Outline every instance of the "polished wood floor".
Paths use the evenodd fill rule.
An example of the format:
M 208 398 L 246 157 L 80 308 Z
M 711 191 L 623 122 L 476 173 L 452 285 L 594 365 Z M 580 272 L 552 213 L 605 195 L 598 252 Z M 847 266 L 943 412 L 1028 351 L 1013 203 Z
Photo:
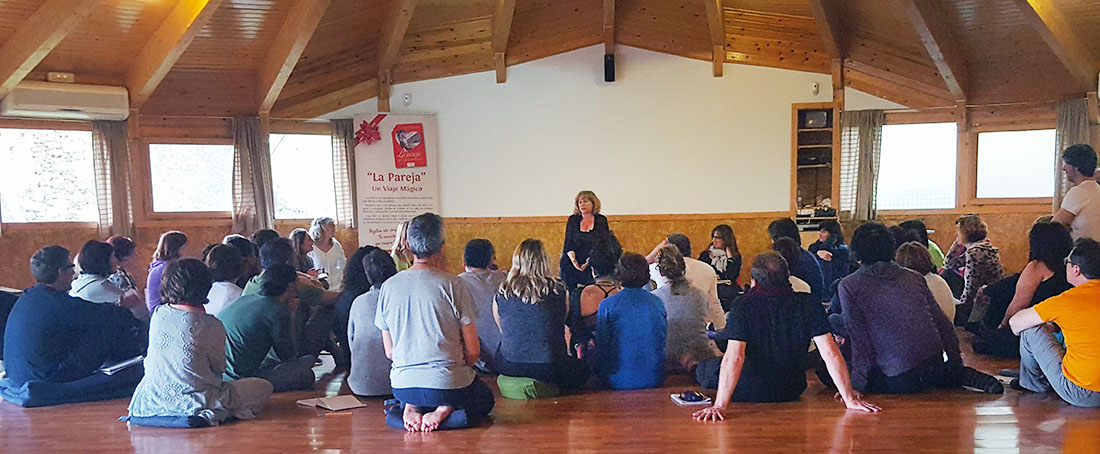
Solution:
M 130 427 L 115 420 L 126 412 L 127 399 L 38 409 L 23 409 L 8 403 L 0 403 L 0 453 L 100 452 L 149 454 L 199 452 L 283 453 L 300 452 L 332 453 L 406 451 L 439 452 L 691 452 L 776 453 L 809 452 L 848 453 L 862 452 L 903 453 L 983 452 L 994 453 L 1100 453 L 1100 410 L 1072 408 L 1053 395 L 1024 394 L 1009 389 L 1001 397 L 962 391 L 941 391 L 907 397 L 867 396 L 885 410 L 881 414 L 869 415 L 847 412 L 815 378 L 799 403 L 734 405 L 723 423 L 698 423 L 689 418 L 692 409 L 673 405 L 667 395 L 692 387 L 686 377 L 672 376 L 664 389 L 629 392 L 594 392 L 538 401 L 517 401 L 498 398 L 492 422 L 475 429 L 427 434 L 409 434 L 384 427 L 380 400 L 371 400 L 367 408 L 330 414 L 294 405 L 297 399 L 337 393 L 342 386 L 341 375 L 323 374 L 324 365 L 317 372 L 325 381 L 314 391 L 276 395 L 259 420 L 233 423 L 210 429 L 189 430 Z M 1016 366 L 1015 361 L 995 361 L 967 354 L 967 363 L 988 372 Z

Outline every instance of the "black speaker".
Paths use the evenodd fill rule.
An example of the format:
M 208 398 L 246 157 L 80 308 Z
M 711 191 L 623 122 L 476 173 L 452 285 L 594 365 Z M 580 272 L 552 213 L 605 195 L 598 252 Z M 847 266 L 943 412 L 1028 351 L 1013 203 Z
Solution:
M 615 82 L 615 58 L 614 54 L 605 54 L 604 61 L 604 68 L 605 82 Z

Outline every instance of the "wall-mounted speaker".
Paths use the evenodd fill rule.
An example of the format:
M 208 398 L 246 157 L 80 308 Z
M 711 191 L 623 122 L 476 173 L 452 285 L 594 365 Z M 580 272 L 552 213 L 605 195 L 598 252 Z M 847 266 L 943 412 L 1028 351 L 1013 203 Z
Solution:
M 605 82 L 615 82 L 615 58 L 614 54 L 605 54 L 604 61 L 604 70 Z

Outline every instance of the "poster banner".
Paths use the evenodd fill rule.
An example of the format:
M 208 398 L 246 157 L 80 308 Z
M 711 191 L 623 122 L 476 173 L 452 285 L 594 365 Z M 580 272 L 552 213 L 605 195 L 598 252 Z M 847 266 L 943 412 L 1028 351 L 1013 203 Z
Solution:
M 397 225 L 425 212 L 439 213 L 439 182 L 438 139 L 435 115 L 374 114 L 354 118 L 356 133 L 355 157 L 358 213 L 360 221 L 359 230 L 359 246 L 371 245 L 389 251 L 395 238 Z

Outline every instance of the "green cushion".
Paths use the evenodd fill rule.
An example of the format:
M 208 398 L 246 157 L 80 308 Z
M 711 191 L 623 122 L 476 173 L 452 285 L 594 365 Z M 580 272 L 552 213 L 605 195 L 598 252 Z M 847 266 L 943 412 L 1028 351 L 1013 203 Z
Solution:
M 497 379 L 497 383 L 501 394 L 504 398 L 525 400 L 530 399 L 548 398 L 556 396 L 560 393 L 560 389 L 554 385 L 538 381 L 532 378 L 524 377 L 515 377 L 499 375 Z

